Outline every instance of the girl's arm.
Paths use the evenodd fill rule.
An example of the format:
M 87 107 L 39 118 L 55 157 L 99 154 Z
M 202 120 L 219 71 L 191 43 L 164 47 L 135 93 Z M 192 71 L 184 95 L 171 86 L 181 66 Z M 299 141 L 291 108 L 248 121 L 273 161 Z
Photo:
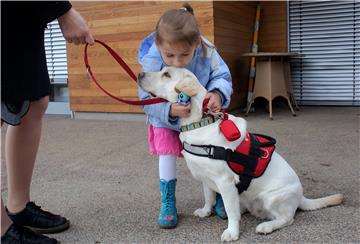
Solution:
M 171 103 L 169 102 L 165 102 L 163 103 L 155 104 L 151 105 L 147 105 L 143 106 L 144 112 L 149 116 L 155 117 L 162 121 L 164 123 L 170 128 L 174 129 L 175 130 L 179 130 L 180 126 L 178 117 L 171 118 L 170 115 Z M 138 94 L 140 99 L 142 100 L 151 98 L 150 94 L 145 91 L 140 87 L 138 89 Z
M 229 106 L 230 102 L 230 98 L 233 91 L 232 86 L 232 80 L 230 72 L 228 67 L 215 49 L 211 50 L 212 53 L 210 58 L 211 60 L 211 68 L 210 79 L 207 85 L 206 84 L 206 89 L 210 92 L 215 92 L 219 94 L 222 100 L 222 107 L 226 108 L 227 107 Z
M 155 117 L 164 123 L 170 128 L 177 130 L 179 130 L 180 126 L 179 119 L 175 117 L 175 118 L 170 117 L 171 102 L 165 102 L 163 103 L 155 104 L 151 105 L 147 105 L 143 106 L 144 112 L 149 116 Z M 139 62 L 142 66 L 142 72 L 156 72 L 161 70 L 162 66 L 162 62 L 157 57 L 153 57 L 145 55 L 142 58 L 139 51 Z M 151 98 L 150 94 L 145 91 L 140 87 L 138 87 L 138 95 L 141 100 L 147 99 Z

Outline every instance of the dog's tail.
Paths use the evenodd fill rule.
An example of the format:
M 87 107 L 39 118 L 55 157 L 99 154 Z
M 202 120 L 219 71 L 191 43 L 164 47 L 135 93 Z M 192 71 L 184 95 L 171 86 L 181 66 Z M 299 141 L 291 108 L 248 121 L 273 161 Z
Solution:
M 344 200 L 344 198 L 343 194 L 335 194 L 333 195 L 321 198 L 315 199 L 309 199 L 303 196 L 300 203 L 299 208 L 302 210 L 313 210 L 320 209 L 325 207 L 337 205 L 341 204 Z

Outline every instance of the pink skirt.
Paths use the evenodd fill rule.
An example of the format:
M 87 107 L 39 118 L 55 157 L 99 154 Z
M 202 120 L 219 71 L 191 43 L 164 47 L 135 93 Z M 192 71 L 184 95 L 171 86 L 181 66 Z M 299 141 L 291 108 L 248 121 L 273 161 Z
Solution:
M 182 153 L 181 155 L 182 146 L 181 142 L 179 138 L 179 132 L 166 128 L 161 128 L 153 127 L 150 123 L 148 126 L 148 140 L 150 152 L 151 155 L 159 155 L 172 154 L 177 156 L 178 157 L 183 157 Z

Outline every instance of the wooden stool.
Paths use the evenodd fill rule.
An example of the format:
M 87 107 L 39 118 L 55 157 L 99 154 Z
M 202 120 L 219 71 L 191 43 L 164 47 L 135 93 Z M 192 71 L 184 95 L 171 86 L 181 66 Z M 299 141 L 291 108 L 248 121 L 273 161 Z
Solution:
M 293 102 L 297 108 L 296 100 L 294 99 L 290 77 L 290 67 L 288 61 L 284 61 L 283 57 L 296 56 L 302 55 L 298 53 L 247 53 L 242 56 L 258 57 L 256 58 L 263 57 L 266 59 L 264 60 L 256 60 L 256 73 L 255 82 L 252 99 L 248 106 L 246 110 L 246 115 L 248 115 L 252 104 L 257 97 L 262 97 L 266 99 L 269 103 L 269 113 L 270 119 L 273 119 L 272 114 L 272 100 L 276 97 L 280 96 L 285 98 L 291 111 L 293 116 L 297 116 L 295 112 L 289 99 L 293 99 Z M 281 60 L 275 60 L 275 62 L 273 57 L 277 57 Z
M 299 108 L 297 104 L 296 100 L 294 96 L 293 88 L 291 79 L 291 75 L 290 62 L 284 62 L 284 72 L 287 88 L 288 96 L 289 96 L 293 106 L 295 106 L 295 109 L 299 111 Z

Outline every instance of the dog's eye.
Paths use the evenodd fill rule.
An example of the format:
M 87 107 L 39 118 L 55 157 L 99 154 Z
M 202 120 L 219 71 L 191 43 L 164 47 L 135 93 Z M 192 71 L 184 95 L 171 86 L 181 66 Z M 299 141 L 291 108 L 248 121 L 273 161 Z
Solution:
M 169 72 L 168 72 L 164 72 L 162 75 L 162 77 L 172 78 L 171 77 Z

